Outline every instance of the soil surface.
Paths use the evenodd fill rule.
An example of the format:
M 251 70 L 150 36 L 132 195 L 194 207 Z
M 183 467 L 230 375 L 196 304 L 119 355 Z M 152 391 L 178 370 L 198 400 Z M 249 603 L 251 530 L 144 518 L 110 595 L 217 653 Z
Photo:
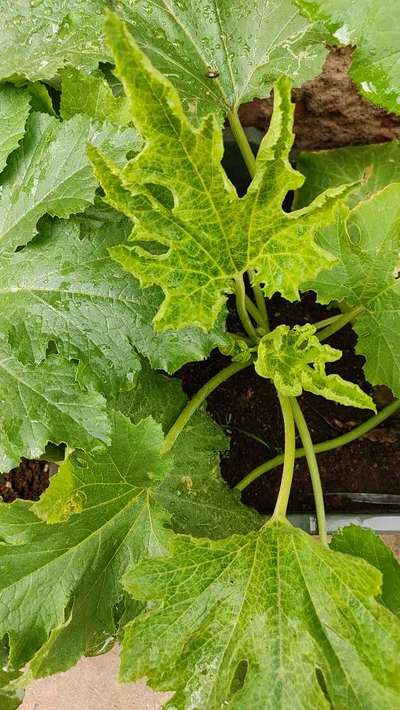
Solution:
M 322 72 L 319 76 L 305 83 L 301 88 L 293 90 L 293 99 L 296 105 L 295 114 L 295 149 L 310 150 L 351 145 L 382 142 L 400 138 L 400 116 L 393 115 L 365 101 L 359 94 L 357 88 L 348 75 L 351 62 L 352 48 L 333 48 L 328 55 Z M 243 105 L 240 110 L 241 122 L 246 126 L 254 126 L 264 132 L 268 127 L 272 111 L 272 99 L 257 99 L 252 102 Z
M 4 502 L 11 502 L 18 498 L 30 500 L 37 500 L 41 494 L 49 485 L 49 466 L 48 462 L 39 460 L 28 460 L 23 458 L 19 466 L 3 476 L 0 476 L 0 496 Z
M 250 366 L 220 386 L 208 399 L 208 411 L 231 437 L 230 453 L 222 460 L 222 474 L 231 487 L 254 468 L 283 451 L 283 428 L 279 406 L 274 388 L 269 381 L 258 376 Z M 393 512 L 400 509 L 400 503 L 382 505 L 382 499 L 377 503 L 366 503 L 350 499 L 356 494 L 390 494 L 398 496 L 400 487 L 400 416 L 394 416 L 362 438 L 341 448 L 318 455 L 319 463 L 327 510 L 331 512 Z M 315 443 L 334 438 L 349 431 L 372 415 L 367 411 L 341 406 L 310 394 L 298 398 Z M 374 391 L 365 380 L 363 373 L 363 358 L 355 354 L 354 348 L 356 339 L 351 327 L 346 327 L 330 338 L 329 343 L 343 351 L 342 359 L 327 366 L 327 372 L 335 372 L 359 385 L 374 397 L 378 409 L 391 401 L 391 394 L 384 387 Z M 283 322 L 291 325 L 314 322 L 335 312 L 315 303 L 313 294 L 307 294 L 302 303 L 291 304 L 278 297 L 272 299 L 269 312 L 272 328 Z M 259 478 L 244 491 L 243 500 L 263 513 L 273 510 L 279 486 L 281 468 L 277 468 Z M 215 352 L 207 362 L 191 364 L 181 370 L 180 374 L 185 391 L 191 396 L 211 377 L 228 363 L 227 359 Z M 289 508 L 291 512 L 310 512 L 314 509 L 312 491 L 306 461 L 300 458 L 296 463 L 295 478 Z M 236 329 L 234 320 L 230 329 Z

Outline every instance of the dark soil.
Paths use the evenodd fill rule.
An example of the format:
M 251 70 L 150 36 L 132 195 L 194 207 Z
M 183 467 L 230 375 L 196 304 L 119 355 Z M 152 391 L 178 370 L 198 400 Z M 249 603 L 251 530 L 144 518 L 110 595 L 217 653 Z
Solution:
M 356 86 L 348 76 L 351 60 L 352 48 L 333 48 L 328 55 L 322 73 L 317 77 L 307 82 L 301 88 L 293 90 L 293 99 L 296 103 L 295 116 L 295 147 L 304 150 L 310 150 L 360 144 L 377 143 L 400 138 L 400 118 L 370 104 L 360 96 Z M 264 132 L 268 126 L 272 111 L 272 99 L 257 99 L 252 102 L 243 105 L 240 110 L 240 115 L 243 125 L 256 127 Z
M 247 368 L 219 387 L 208 399 L 208 411 L 232 438 L 230 452 L 221 463 L 224 479 L 232 486 L 254 468 L 283 451 L 283 430 L 279 406 L 274 389 L 270 382 L 257 376 L 253 368 Z M 350 500 L 347 494 L 362 493 L 399 495 L 400 485 L 400 417 L 395 416 L 362 438 L 346 446 L 318 456 L 327 509 L 331 512 L 380 511 L 396 511 L 400 505 L 367 504 Z M 349 431 L 371 416 L 367 411 L 341 406 L 310 394 L 304 394 L 299 400 L 314 442 L 332 439 Z M 327 371 L 334 372 L 358 384 L 375 398 L 378 408 L 391 401 L 391 395 L 383 389 L 374 392 L 365 380 L 362 369 L 363 359 L 354 353 L 355 337 L 351 327 L 346 327 L 330 338 L 329 343 L 343 351 L 343 359 L 327 367 Z M 271 301 L 270 316 L 272 328 L 282 322 L 291 325 L 319 320 L 334 312 L 315 303 L 311 294 L 304 299 L 304 303 L 290 304 L 277 296 Z M 261 477 L 244 491 L 243 500 L 263 513 L 273 510 L 279 486 L 281 469 L 276 469 Z M 191 396 L 212 376 L 228 363 L 226 359 L 217 352 L 206 362 L 185 366 L 180 373 L 186 392 Z M 298 459 L 290 504 L 290 512 L 313 512 L 313 497 L 306 461 Z
M 49 485 L 49 466 L 48 462 L 39 460 L 28 460 L 23 458 L 19 466 L 3 476 L 0 476 L 0 496 L 4 502 L 11 502 L 18 498 L 30 500 L 37 500 L 41 494 Z

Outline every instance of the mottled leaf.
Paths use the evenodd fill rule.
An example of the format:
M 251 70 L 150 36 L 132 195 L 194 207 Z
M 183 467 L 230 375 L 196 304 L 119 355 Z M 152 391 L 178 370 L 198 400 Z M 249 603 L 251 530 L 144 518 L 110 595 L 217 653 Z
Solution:
M 355 525 L 350 525 L 334 534 L 330 546 L 334 550 L 364 559 L 376 568 L 382 573 L 382 589 L 378 600 L 395 614 L 400 617 L 400 566 L 392 551 L 373 530 L 365 529 Z
M 21 457 L 38 458 L 44 451 L 48 441 L 58 444 L 64 442 L 73 447 L 92 449 L 97 442 L 109 443 L 109 424 L 103 397 L 94 391 L 85 391 L 78 385 L 76 366 L 53 354 L 38 365 L 24 364 L 19 361 L 7 341 L 1 335 L 0 343 L 0 471 L 5 472 L 18 464 Z
M 290 327 L 286 325 L 280 325 L 271 332 L 263 336 L 258 346 L 257 360 L 255 364 L 255 369 L 260 376 L 272 379 L 277 390 L 283 395 L 297 397 L 304 391 L 308 391 L 344 405 L 375 410 L 375 406 L 370 396 L 365 393 L 354 383 L 344 380 L 338 375 L 325 373 L 326 364 L 337 361 L 342 355 L 341 351 L 333 348 L 327 344 L 322 344 L 315 334 L 316 330 L 312 323 L 307 325 Z
M 131 120 L 128 99 L 123 96 L 119 97 L 114 96 L 111 88 L 101 72 L 89 74 L 72 67 L 70 67 L 62 71 L 62 85 L 61 104 L 60 108 L 63 119 L 68 119 L 77 114 L 83 114 L 102 122 L 107 121 L 120 126 L 127 126 Z M 142 142 L 137 135 L 137 145 L 132 145 L 131 150 L 139 150 Z
M 317 292 L 319 300 L 324 303 L 334 300 L 345 300 L 349 306 L 363 306 L 364 310 L 354 319 L 353 326 L 358 336 L 356 351 L 367 359 L 364 368 L 367 380 L 373 385 L 384 384 L 390 387 L 396 395 L 400 397 L 400 341 L 398 335 L 400 327 L 400 184 L 393 184 L 357 205 L 346 219 L 338 220 L 337 227 L 322 231 L 319 240 L 322 246 L 327 248 L 341 260 L 332 270 L 323 272 L 306 286 Z
M 357 84 L 362 94 L 370 101 L 384 107 L 391 112 L 400 113 L 400 41 L 397 25 L 399 14 L 398 0 L 389 0 L 383 3 L 378 0 L 364 0 L 360 3 L 356 0 L 295 0 L 297 5 L 311 21 L 324 21 L 327 27 L 342 45 L 352 45 L 357 46 L 353 54 L 350 75 Z
M 318 542 L 285 522 L 272 522 L 255 532 L 218 541 L 196 540 L 183 536 L 177 538 L 170 556 L 142 562 L 125 576 L 125 586 L 136 599 L 157 600 L 158 604 L 127 626 L 124 638 L 121 677 L 125 681 L 146 677 L 153 688 L 177 691 L 166 707 L 177 710 L 193 707 L 215 710 L 225 706 L 238 710 L 247 707 L 262 710 L 281 708 L 298 710 L 359 707 L 380 710 L 399 706 L 400 692 L 399 654 L 400 650 L 400 624 L 398 619 L 376 601 L 381 585 L 381 574 L 364 561 L 326 549 Z
M 288 190 L 299 186 L 304 178 L 290 167 L 288 156 L 292 143 L 293 106 L 290 101 L 290 85 L 285 77 L 276 84 L 274 114 L 270 128 L 259 149 L 256 175 L 245 197 L 239 199 L 233 186 L 228 180 L 220 163 L 223 150 L 221 130 L 211 115 L 195 130 L 184 114 L 177 92 L 166 78 L 157 72 L 135 44 L 126 28 L 115 16 L 110 16 L 107 25 L 119 76 L 131 101 L 131 111 L 134 123 L 146 142 L 146 148 L 121 171 L 92 147 L 90 151 L 98 179 L 110 204 L 136 221 L 132 239 L 141 245 L 114 247 L 111 252 L 114 258 L 137 277 L 143 286 L 158 284 L 166 295 L 154 321 L 155 328 L 174 330 L 193 324 L 207 330 L 213 326 L 230 292 L 235 289 L 235 282 L 246 270 L 252 270 L 254 283 L 261 283 L 267 297 L 279 290 L 289 301 L 298 298 L 298 287 L 305 279 L 330 265 L 332 257 L 314 244 L 314 231 L 332 221 L 346 191 L 342 188 L 325 193 L 306 209 L 288 214 L 283 211 L 282 202 Z M 156 240 L 162 247 L 162 253 L 145 247 Z
M 160 451 L 163 439 L 161 427 L 149 418 L 135 425 L 121 414 L 113 416 L 112 446 L 92 456 L 80 453 L 73 454 L 63 465 L 39 503 L 32 505 L 19 500 L 9 506 L 0 503 L 0 564 L 2 572 L 0 583 L 0 634 L 8 633 L 10 642 L 10 662 L 18 667 L 32 658 L 29 669 L 31 676 L 46 675 L 70 668 L 82 654 L 99 652 L 116 630 L 115 607 L 124 595 L 120 580 L 127 567 L 143 556 L 164 554 L 168 533 L 165 529 L 169 519 L 154 499 L 152 489 L 168 471 L 171 465 L 167 458 L 161 458 Z M 15 539 L 14 527 L 18 517 L 25 534 L 24 539 Z M 36 518 L 33 511 L 48 519 L 52 526 Z M 9 508 L 14 510 L 14 526 L 10 526 Z
M 25 125 L 30 109 L 30 99 L 29 95 L 26 91 L 17 89 L 13 87 L 0 87 L 0 172 L 4 169 L 9 155 L 18 146 L 20 141 L 24 134 Z

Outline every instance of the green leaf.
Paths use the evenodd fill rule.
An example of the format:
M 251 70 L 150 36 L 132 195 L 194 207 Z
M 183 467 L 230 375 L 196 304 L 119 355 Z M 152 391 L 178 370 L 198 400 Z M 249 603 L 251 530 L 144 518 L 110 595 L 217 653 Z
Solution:
M 13 690 L 8 687 L 11 682 L 16 679 L 19 675 L 18 671 L 10 670 L 7 664 L 8 650 L 6 644 L 0 642 L 0 702 L 1 710 L 17 710 L 21 705 L 23 698 L 23 691 L 19 690 Z
M 37 677 L 68 669 L 83 653 L 98 653 L 116 629 L 115 608 L 125 595 L 119 580 L 127 567 L 144 556 L 164 554 L 169 534 L 166 529 L 169 517 L 154 500 L 153 489 L 168 472 L 172 462 L 159 454 L 163 439 L 161 427 L 149 418 L 135 425 L 121 414 L 113 416 L 112 446 L 93 455 L 75 453 L 64 463 L 39 502 L 32 507 L 23 501 L 0 505 L 0 537 L 4 541 L 0 548 L 0 634 L 8 634 L 10 643 L 10 662 L 17 667 L 31 659 L 29 673 Z M 14 535 L 17 518 L 25 535 L 23 541 Z M 33 510 L 47 518 L 52 525 L 34 519 Z M 10 525 L 9 507 L 14 510 L 14 525 Z
M 100 71 L 91 75 L 70 66 L 62 72 L 61 116 L 65 119 L 69 119 L 78 114 L 84 114 L 101 122 L 108 121 L 119 126 L 126 126 L 131 122 L 129 103 L 126 97 L 118 97 L 114 96 L 110 86 Z M 138 150 L 142 145 L 141 138 L 137 135 L 137 145 L 132 145 L 131 150 Z
M 305 175 L 306 179 L 303 187 L 298 191 L 295 202 L 296 208 L 304 207 L 312 201 L 322 190 L 348 183 L 359 182 L 359 186 L 351 191 L 348 202 L 352 206 L 394 182 L 400 182 L 400 141 L 392 141 L 387 143 L 363 146 L 356 146 L 312 152 L 304 152 L 300 154 L 297 163 L 298 169 Z
M 104 149 L 117 160 L 124 158 L 128 149 L 127 144 L 130 135 L 130 128 L 118 133 L 111 124 L 99 128 L 91 125 L 89 119 L 83 116 L 78 116 L 67 122 L 61 123 L 49 115 L 33 113 L 28 122 L 26 134 L 21 148 L 12 155 L 3 177 L 0 207 L 0 253 L 12 251 L 17 247 L 27 244 L 35 235 L 37 222 L 44 214 L 66 218 L 74 213 L 82 211 L 93 202 L 96 188 L 96 182 L 91 171 L 86 152 L 86 145 L 89 141 Z
M 335 374 L 326 374 L 325 369 L 326 364 L 337 361 L 342 355 L 341 351 L 321 342 L 315 334 L 316 330 L 315 326 L 311 324 L 291 328 L 286 325 L 280 325 L 262 338 L 258 346 L 258 354 L 255 366 L 256 371 L 260 376 L 272 379 L 277 390 L 283 395 L 297 397 L 304 391 L 308 391 L 344 405 L 375 410 L 375 406 L 371 398 L 355 384 L 347 381 Z
M 400 695 L 399 655 L 400 647 L 400 622 L 374 599 L 380 592 L 381 574 L 362 560 L 328 550 L 303 532 L 282 521 L 265 524 L 260 531 L 219 541 L 195 540 L 180 535 L 173 546 L 171 556 L 141 563 L 125 576 L 125 587 L 137 599 L 159 601 L 157 605 L 126 627 L 120 675 L 124 681 L 145 677 L 155 689 L 175 690 L 176 694 L 166 706 L 178 710 L 195 707 L 216 710 L 227 705 L 233 709 L 248 707 L 257 710 L 360 707 L 381 710 L 398 706 Z
M 195 120 L 212 112 L 222 117 L 231 109 L 254 98 L 267 96 L 276 80 L 285 72 L 299 87 L 305 80 L 319 73 L 326 53 L 324 45 L 327 35 L 319 24 L 306 21 L 291 0 L 251 0 L 245 4 L 239 0 L 190 0 L 184 3 L 167 0 L 156 0 L 150 4 L 144 0 L 124 0 L 117 5 L 118 13 L 129 22 L 136 40 L 156 67 L 175 84 L 181 96 L 187 111 Z
M 121 170 L 92 147 L 90 151 L 98 179 L 110 204 L 135 220 L 135 228 L 132 239 L 141 245 L 114 247 L 111 252 L 113 257 L 136 276 L 145 288 L 156 283 L 164 291 L 165 299 L 154 320 L 155 327 L 160 330 L 175 330 L 192 324 L 209 330 L 214 324 L 229 294 L 234 290 L 234 280 L 250 269 L 254 274 L 254 283 L 261 283 L 267 297 L 279 290 L 289 301 L 298 298 L 298 287 L 305 279 L 331 264 L 331 256 L 314 245 L 314 232 L 332 221 L 346 191 L 342 188 L 325 193 L 306 209 L 288 214 L 283 211 L 282 202 L 288 190 L 299 186 L 304 178 L 290 167 L 288 157 L 292 142 L 293 107 L 290 101 L 290 83 L 283 77 L 275 87 L 275 110 L 270 128 L 258 151 L 256 175 L 245 197 L 239 200 L 233 186 L 228 180 L 220 163 L 223 150 L 221 131 L 213 116 L 208 117 L 197 130 L 192 127 L 184 113 L 177 93 L 168 80 L 156 71 L 135 44 L 125 26 L 113 15 L 106 22 L 119 76 L 130 99 L 133 121 L 146 142 L 146 149 Z M 162 253 L 144 247 L 156 240 L 163 249 Z
M 392 184 L 354 207 L 347 220 L 338 220 L 337 227 L 323 231 L 320 236 L 320 244 L 339 257 L 340 261 L 332 270 L 323 272 L 306 286 L 316 291 L 320 302 L 345 299 L 349 306 L 363 306 L 364 310 L 353 322 L 354 329 L 358 336 L 356 351 L 367 359 L 364 368 L 367 380 L 373 385 L 384 384 L 390 387 L 396 395 L 400 397 L 400 344 L 398 336 L 400 328 L 400 281 L 399 277 L 400 259 L 400 184 Z
M 4 169 L 7 159 L 11 152 L 15 150 L 24 134 L 26 120 L 29 114 L 30 106 L 30 99 L 29 95 L 26 91 L 13 88 L 14 87 L 0 87 L 0 172 Z
M 383 583 L 379 601 L 396 615 L 400 617 L 400 565 L 390 549 L 373 530 L 365 529 L 355 525 L 350 525 L 334 534 L 330 546 L 334 550 L 362 558 L 378 569 L 382 574 Z
M 0 0 L 0 15 L 2 19 L 0 34 L 0 79 L 19 79 L 23 77 L 32 80 L 52 80 L 60 68 L 67 64 L 71 64 L 81 68 L 95 68 L 98 62 L 107 58 L 102 39 L 103 14 L 108 3 L 104 0 L 30 0 L 12 0 Z
M 137 351 L 147 356 L 154 367 L 173 372 L 187 362 L 206 358 L 213 348 L 225 344 L 227 337 L 221 325 L 209 334 L 192 327 L 181 332 L 179 338 L 176 333 L 154 333 L 151 322 L 162 300 L 162 295 L 156 287 L 144 292 L 132 276 L 124 272 L 108 254 L 108 249 L 119 242 L 131 230 L 128 220 L 108 208 L 94 209 L 78 220 L 42 223 L 39 237 L 22 251 L 0 257 L 0 330 L 7 333 L 20 360 L 39 362 L 45 357 L 49 342 L 54 342 L 59 352 L 66 358 L 80 360 L 80 374 L 94 378 L 97 387 L 107 396 L 133 386 L 135 373 L 140 369 Z
M 75 366 L 57 356 L 50 356 L 38 365 L 24 364 L 19 361 L 7 341 L 0 336 L 0 471 L 7 471 L 18 464 L 22 456 L 33 459 L 39 457 L 44 451 L 47 443 L 51 441 L 56 444 L 66 443 L 70 446 L 91 449 L 101 441 L 107 444 L 109 440 L 109 424 L 103 397 L 93 390 L 84 391 L 77 382 L 77 371 Z
M 156 500 L 171 513 L 174 531 L 216 539 L 235 533 L 246 533 L 260 526 L 263 520 L 256 512 L 241 503 L 238 491 L 230 490 L 222 478 L 219 469 L 219 456 L 227 449 L 227 439 L 221 430 L 203 410 L 194 415 L 175 443 L 172 453 L 174 464 L 170 473 L 162 482 L 155 493 Z M 165 433 L 169 430 L 188 400 L 183 393 L 180 382 L 153 371 L 144 361 L 135 389 L 120 396 L 114 405 L 135 422 L 146 416 L 150 415 L 162 424 Z
M 398 0 L 389 0 L 384 4 L 376 0 L 364 0 L 360 3 L 346 0 L 295 0 L 297 5 L 311 21 L 323 20 L 340 44 L 356 46 L 352 59 L 350 75 L 357 84 L 361 93 L 370 101 L 384 107 L 391 112 L 400 114 L 400 41 L 395 20 L 398 18 Z

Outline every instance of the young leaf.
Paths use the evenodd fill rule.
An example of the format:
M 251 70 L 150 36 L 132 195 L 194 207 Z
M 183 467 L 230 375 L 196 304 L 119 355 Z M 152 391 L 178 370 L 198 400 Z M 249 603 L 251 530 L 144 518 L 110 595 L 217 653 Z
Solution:
M 320 243 L 341 259 L 331 271 L 325 271 L 306 286 L 316 291 L 321 302 L 345 299 L 350 306 L 363 306 L 364 310 L 354 321 L 353 326 L 358 336 L 357 352 L 366 358 L 364 369 L 368 381 L 373 385 L 384 384 L 390 387 L 396 395 L 400 397 L 400 343 L 398 335 L 400 328 L 400 281 L 399 277 L 400 261 L 400 184 L 393 184 L 360 203 L 353 209 L 347 220 L 339 220 L 336 229 L 324 230 L 320 237 Z
M 67 122 L 61 123 L 49 115 L 33 113 L 28 122 L 24 140 L 20 149 L 11 156 L 8 167 L 3 176 L 0 206 L 0 253 L 13 251 L 17 247 L 27 244 L 35 235 L 37 222 L 45 214 L 66 218 L 74 213 L 82 211 L 93 202 L 96 188 L 96 182 L 91 171 L 86 152 L 86 145 L 88 141 L 94 142 L 117 160 L 124 158 L 128 149 L 127 142 L 130 136 L 130 129 L 125 129 L 126 133 L 117 133 L 112 125 L 97 128 L 92 126 L 88 118 L 79 115 Z
M 174 464 L 170 473 L 162 482 L 155 493 L 156 500 L 172 514 L 172 525 L 175 531 L 216 539 L 235 533 L 245 533 L 260 527 L 263 518 L 240 502 L 240 496 L 237 491 L 230 490 L 222 478 L 219 469 L 219 456 L 227 449 L 227 439 L 221 430 L 203 410 L 195 414 L 174 445 L 172 453 Z M 166 434 L 187 402 L 179 382 L 155 372 L 143 361 L 141 371 L 134 389 L 118 397 L 115 406 L 137 423 L 144 416 L 150 415 L 162 424 Z
M 381 710 L 398 706 L 400 695 L 399 653 L 400 649 L 400 622 L 374 599 L 380 592 L 381 574 L 362 560 L 328 550 L 303 532 L 284 522 L 271 522 L 257 532 L 218 541 L 194 540 L 181 535 L 176 539 L 171 556 L 141 563 L 125 576 L 125 586 L 136 599 L 159 600 L 160 604 L 126 626 L 120 676 L 125 681 L 146 677 L 154 688 L 175 690 L 176 694 L 167 706 L 179 710 L 190 707 L 216 709 L 227 705 L 235 709 L 250 707 L 259 710 L 282 708 L 372 707 Z
M 83 114 L 102 122 L 108 121 L 118 126 L 126 126 L 131 122 L 129 103 L 126 97 L 116 97 L 101 72 L 91 75 L 70 66 L 62 72 L 62 89 L 60 110 L 62 118 L 66 120 L 77 114 Z M 142 145 L 141 139 L 137 135 L 137 144 L 132 145 L 131 150 L 139 150 Z
M 60 68 L 67 64 L 71 64 L 81 68 L 96 68 L 98 62 L 107 58 L 102 39 L 103 14 L 108 3 L 104 0 L 34 0 L 30 2 L 26 0 L 0 0 L 0 15 L 2 19 L 0 34 L 0 80 L 26 78 L 32 80 L 52 80 Z
M 400 113 L 399 97 L 400 91 L 400 41 L 395 20 L 398 16 L 398 0 L 389 0 L 384 4 L 377 0 L 364 0 L 360 3 L 354 3 L 347 0 L 294 0 L 297 5 L 311 21 L 323 20 L 340 44 L 356 46 L 352 59 L 350 75 L 358 85 L 361 92 L 368 100 L 386 108 L 389 112 Z
M 373 530 L 365 529 L 355 525 L 351 525 L 334 533 L 330 546 L 334 550 L 362 558 L 378 569 L 382 574 L 383 583 L 379 601 L 396 615 L 400 617 L 400 565 L 390 549 Z
M 24 134 L 25 125 L 30 109 L 30 99 L 29 95 L 26 91 L 17 89 L 13 87 L 0 87 L 0 172 L 4 169 L 9 155 L 18 146 L 20 141 Z
M 322 190 L 348 183 L 360 183 L 350 193 L 348 203 L 353 206 L 393 182 L 400 182 L 400 141 L 392 141 L 387 143 L 363 146 L 354 146 L 343 148 L 301 153 L 297 162 L 297 167 L 304 175 L 306 179 L 304 185 L 297 193 L 295 202 L 296 208 L 302 208 L 311 202 Z
M 307 79 L 319 74 L 325 54 L 324 43 L 328 37 L 320 24 L 306 21 L 291 0 L 251 0 L 245 4 L 239 0 L 215 0 L 212 4 L 206 0 L 193 0 L 183 3 L 166 0 L 156 0 L 150 4 L 144 0 L 137 0 L 134 4 L 126 0 L 118 4 L 118 11 L 132 26 L 135 38 L 157 68 L 176 85 L 187 111 L 195 120 L 212 112 L 222 117 L 231 109 L 254 98 L 267 96 L 280 75 L 285 73 L 299 86 Z
M 333 374 L 326 374 L 325 367 L 326 363 L 334 362 L 341 358 L 341 351 L 321 343 L 315 334 L 316 330 L 314 326 L 309 324 L 292 328 L 286 325 L 280 325 L 261 339 L 258 348 L 258 356 L 255 365 L 255 369 L 260 376 L 272 379 L 278 391 L 287 396 L 298 396 L 305 390 L 324 397 L 344 405 L 375 410 L 375 406 L 371 398 L 355 384 L 344 380 L 340 376 Z
M 135 44 L 125 26 L 113 15 L 107 20 L 107 31 L 114 55 L 118 74 L 130 99 L 133 121 L 146 142 L 146 148 L 121 171 L 92 147 L 90 152 L 98 179 L 110 204 L 134 220 L 135 228 L 132 239 L 142 245 L 114 247 L 111 255 L 146 286 L 157 284 L 164 290 L 165 299 L 154 320 L 155 328 L 162 330 L 175 330 L 190 325 L 211 329 L 237 279 L 249 269 L 254 272 L 254 283 L 261 283 L 267 297 L 278 291 L 289 300 L 297 299 L 299 286 L 305 279 L 330 265 L 332 257 L 314 244 L 314 234 L 322 225 L 331 223 L 347 189 L 341 188 L 323 194 L 306 209 L 288 214 L 283 211 L 282 202 L 288 190 L 299 186 L 304 178 L 290 167 L 288 157 L 292 142 L 293 107 L 290 101 L 290 84 L 284 77 L 276 84 L 274 114 L 270 128 L 258 151 L 256 175 L 245 197 L 239 200 L 233 186 L 228 180 L 221 165 L 223 148 L 221 132 L 213 116 L 208 117 L 197 130 L 192 127 L 184 113 L 177 93 L 168 80 L 156 71 Z M 164 248 L 162 253 L 142 247 L 155 240 Z
M 73 454 L 63 465 L 39 503 L 32 507 L 54 525 L 38 521 L 32 523 L 33 513 L 25 502 L 17 501 L 10 506 L 0 503 L 0 536 L 4 541 L 0 548 L 0 634 L 8 634 L 10 643 L 10 662 L 17 667 L 31 659 L 30 671 L 33 676 L 46 675 L 70 668 L 82 654 L 98 652 L 116 628 L 115 607 L 124 594 L 119 580 L 128 566 L 143 556 L 164 554 L 168 536 L 166 529 L 169 517 L 154 500 L 153 489 L 169 471 L 172 462 L 159 454 L 163 439 L 161 427 L 149 418 L 135 426 L 120 413 L 113 416 L 112 444 L 110 448 L 96 453 L 94 457 L 82 453 Z M 14 522 L 19 515 L 21 527 L 26 523 L 28 530 L 24 540 L 16 540 L 12 524 L 10 539 L 8 533 L 10 526 L 8 507 L 14 508 Z
M 180 337 L 174 333 L 155 333 L 150 325 L 163 296 L 156 287 L 143 292 L 136 280 L 122 270 L 109 256 L 108 249 L 119 242 L 131 230 L 128 220 L 108 208 L 94 209 L 83 217 L 67 221 L 42 223 L 39 237 L 23 250 L 0 258 L 0 330 L 8 334 L 15 350 L 23 361 L 40 362 L 45 356 L 49 341 L 53 341 L 64 358 L 80 360 L 80 373 L 94 377 L 98 388 L 108 397 L 122 388 L 132 387 L 135 373 L 140 369 L 137 351 L 147 356 L 155 368 L 174 371 L 187 362 L 205 358 L 214 347 L 221 346 L 227 341 L 221 325 L 209 334 L 193 328 L 181 332 Z
M 70 446 L 91 449 L 100 441 L 109 443 L 109 424 L 103 397 L 93 390 L 88 391 L 82 390 L 77 381 L 76 367 L 58 356 L 50 356 L 38 365 L 22 364 L 16 357 L 11 347 L 4 338 L 0 336 L 0 472 L 4 472 L 19 464 L 21 457 L 36 458 L 44 452 L 46 445 L 49 441 L 58 444 L 64 442 Z

